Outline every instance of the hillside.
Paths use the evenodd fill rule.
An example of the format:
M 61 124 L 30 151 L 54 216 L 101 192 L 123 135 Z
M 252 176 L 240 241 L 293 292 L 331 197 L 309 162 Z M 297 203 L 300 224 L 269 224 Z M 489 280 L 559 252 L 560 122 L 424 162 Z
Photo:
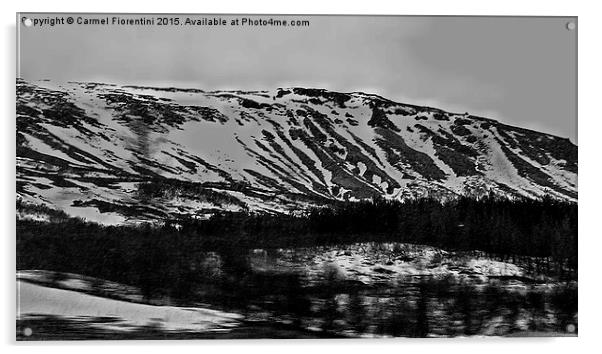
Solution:
M 270 91 L 205 91 L 198 89 L 121 86 L 97 83 L 56 83 L 48 81 L 27 82 L 19 79 L 17 83 L 17 195 L 23 202 L 44 205 L 95 221 L 110 224 L 186 216 L 205 217 L 219 211 L 285 212 L 347 200 L 359 200 L 379 197 L 401 200 L 428 197 L 446 199 L 461 195 L 477 197 L 489 193 L 502 196 L 535 198 L 545 195 L 571 201 L 577 201 L 577 147 L 567 139 L 503 124 L 490 119 L 394 102 L 376 95 L 357 92 L 343 93 L 307 88 L 281 88 Z

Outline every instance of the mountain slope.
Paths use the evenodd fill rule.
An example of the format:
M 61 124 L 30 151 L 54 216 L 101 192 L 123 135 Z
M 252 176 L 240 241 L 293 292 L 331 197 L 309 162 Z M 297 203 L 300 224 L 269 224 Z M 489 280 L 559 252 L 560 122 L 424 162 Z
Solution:
M 535 198 L 545 194 L 568 200 L 577 200 L 577 147 L 567 139 L 510 126 L 485 118 L 393 102 L 379 96 L 362 93 L 340 93 L 317 89 L 295 88 L 253 92 L 123 86 L 93 83 L 56 83 L 45 81 L 31 83 L 17 80 L 17 194 L 23 201 L 59 208 L 70 214 L 108 223 L 182 216 L 204 217 L 220 210 L 240 210 L 278 212 L 327 204 L 337 200 L 353 200 L 378 197 L 404 199 L 428 196 L 445 199 L 460 195 L 478 196 L 487 193 Z

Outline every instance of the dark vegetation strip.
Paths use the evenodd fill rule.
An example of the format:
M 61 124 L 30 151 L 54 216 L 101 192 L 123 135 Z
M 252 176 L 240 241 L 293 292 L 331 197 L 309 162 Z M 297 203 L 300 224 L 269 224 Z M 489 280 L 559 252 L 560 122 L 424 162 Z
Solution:
M 20 219 L 17 223 L 17 269 L 42 269 L 83 274 L 151 289 L 166 287 L 186 291 L 188 283 L 198 276 L 201 259 L 199 255 L 213 250 L 222 256 L 225 268 L 244 270 L 247 251 L 254 248 L 306 247 L 364 242 L 404 242 L 430 245 L 452 250 L 479 250 L 503 258 L 518 256 L 539 257 L 563 269 L 577 270 L 577 204 L 551 200 L 503 200 L 490 197 L 479 200 L 463 198 L 444 204 L 428 199 L 404 202 L 380 200 L 369 202 L 342 203 L 334 207 L 310 210 L 303 215 L 269 215 L 240 212 L 215 215 L 207 220 L 167 220 L 164 226 L 103 226 L 73 218 L 60 218 L 55 214 L 52 223 Z

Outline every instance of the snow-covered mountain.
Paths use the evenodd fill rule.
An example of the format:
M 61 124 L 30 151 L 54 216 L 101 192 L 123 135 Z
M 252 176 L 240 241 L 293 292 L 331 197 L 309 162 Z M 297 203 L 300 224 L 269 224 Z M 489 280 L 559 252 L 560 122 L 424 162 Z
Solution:
M 400 199 L 425 197 L 450 198 L 459 195 L 479 196 L 488 193 L 506 196 L 525 196 L 534 198 L 547 194 L 557 198 L 577 201 L 577 147 L 567 139 L 503 124 L 490 119 L 394 102 L 379 96 L 359 92 L 343 93 L 307 88 L 281 88 L 271 91 L 205 91 L 198 89 L 161 88 L 73 82 L 61 84 L 47 81 L 28 82 L 18 79 L 17 84 L 17 195 L 23 201 L 63 210 L 69 214 L 107 223 L 181 216 L 207 216 L 219 210 L 240 210 L 278 212 L 302 209 L 314 205 L 325 205 L 337 200 L 356 200 L 377 197 Z

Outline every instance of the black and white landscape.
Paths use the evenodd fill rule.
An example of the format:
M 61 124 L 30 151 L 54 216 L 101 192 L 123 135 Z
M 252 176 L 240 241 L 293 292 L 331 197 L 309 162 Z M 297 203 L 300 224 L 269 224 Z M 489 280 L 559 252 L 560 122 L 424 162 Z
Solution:
M 17 278 L 18 286 L 17 337 L 21 339 L 306 338 L 341 337 L 433 337 L 487 335 L 573 335 L 577 334 L 577 147 L 569 139 L 505 124 L 490 118 L 398 102 L 367 92 L 340 92 L 304 87 L 275 88 L 267 91 L 213 91 L 181 87 L 153 87 L 90 82 L 66 82 L 17 79 Z

